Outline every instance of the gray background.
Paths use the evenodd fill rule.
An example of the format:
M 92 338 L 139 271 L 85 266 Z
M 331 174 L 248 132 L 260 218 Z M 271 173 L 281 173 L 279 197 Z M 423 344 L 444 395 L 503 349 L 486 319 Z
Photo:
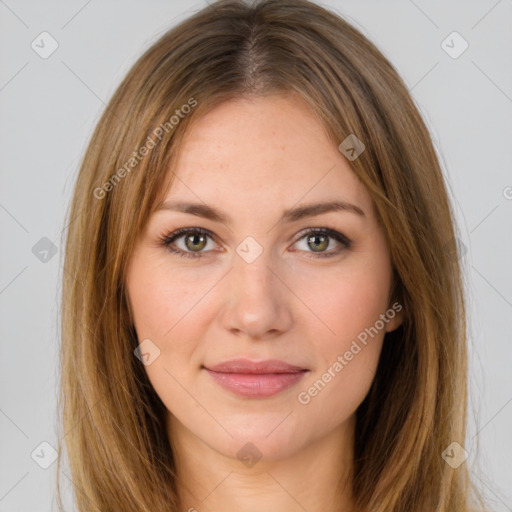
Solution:
M 167 29 L 202 6 L 205 2 L 81 0 L 56 1 L 0 0 L 0 130 L 1 158 L 0 219 L 2 243 L 0 274 L 1 347 L 0 370 L 0 512 L 54 511 L 55 463 L 44 469 L 40 465 L 51 464 L 51 449 L 42 442 L 57 446 L 56 414 L 59 302 L 65 215 L 81 158 L 103 107 L 135 59 Z M 512 181 L 511 162 L 512 120 L 512 0 L 448 1 L 404 0 L 382 1 L 331 0 L 323 3 L 338 11 L 367 35 L 384 53 L 404 77 L 433 134 L 455 204 L 463 247 L 467 249 L 462 258 L 467 278 L 470 311 L 471 401 L 468 438 L 465 447 L 475 480 L 498 512 L 512 510 L 512 438 L 512 378 L 510 369 L 512 346 L 509 322 L 512 316 Z M 43 30 L 49 32 L 59 45 L 53 54 L 44 60 L 30 46 Z M 470 44 L 461 55 L 453 59 L 440 45 L 455 30 Z M 462 48 L 460 40 L 448 38 L 452 54 Z M 55 244 L 56 254 L 42 252 L 48 245 L 43 236 Z

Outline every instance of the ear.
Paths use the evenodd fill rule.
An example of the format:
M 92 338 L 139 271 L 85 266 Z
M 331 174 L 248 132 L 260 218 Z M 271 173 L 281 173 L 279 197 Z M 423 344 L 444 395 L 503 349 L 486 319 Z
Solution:
M 385 331 L 388 332 L 394 331 L 396 329 L 403 323 L 404 315 L 404 307 L 399 301 L 395 301 L 392 305 L 389 306 L 385 314 L 388 319 L 389 319 L 386 325 Z

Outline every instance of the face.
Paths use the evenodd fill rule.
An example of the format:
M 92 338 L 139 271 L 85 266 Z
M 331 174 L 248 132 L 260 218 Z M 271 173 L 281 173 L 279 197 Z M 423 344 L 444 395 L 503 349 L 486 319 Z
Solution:
M 127 281 L 128 296 L 139 341 L 149 355 L 144 366 L 152 385 L 167 408 L 170 436 L 198 440 L 220 453 L 235 459 L 241 447 L 251 441 L 266 459 L 276 459 L 292 455 L 351 423 L 373 380 L 385 332 L 397 328 L 402 317 L 388 300 L 391 283 L 391 262 L 384 234 L 378 224 L 370 197 L 337 147 L 332 144 L 308 105 L 289 95 L 225 102 L 194 122 L 188 134 L 164 207 L 153 214 L 140 237 L 129 262 Z M 338 209 L 318 208 L 290 214 L 291 210 L 327 203 L 338 203 Z M 174 203 L 197 205 L 191 208 L 174 209 Z M 262 365 L 229 364 L 238 359 Z M 227 366 L 211 370 L 224 362 Z M 269 360 L 282 362 L 273 366 Z

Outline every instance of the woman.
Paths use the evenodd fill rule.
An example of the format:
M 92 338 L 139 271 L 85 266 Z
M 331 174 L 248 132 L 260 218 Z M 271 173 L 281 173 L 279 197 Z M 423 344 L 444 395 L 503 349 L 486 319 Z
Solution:
M 464 302 L 452 212 L 431 138 L 404 84 L 388 61 L 364 36 L 339 17 L 306 0 L 259 1 L 250 6 L 239 0 L 218 0 L 168 32 L 139 59 L 112 98 L 93 135 L 77 181 L 70 216 L 63 289 L 62 364 L 62 418 L 78 508 L 85 511 L 212 511 L 299 510 L 397 512 L 463 512 L 483 505 L 468 475 L 464 446 L 466 422 L 466 350 Z

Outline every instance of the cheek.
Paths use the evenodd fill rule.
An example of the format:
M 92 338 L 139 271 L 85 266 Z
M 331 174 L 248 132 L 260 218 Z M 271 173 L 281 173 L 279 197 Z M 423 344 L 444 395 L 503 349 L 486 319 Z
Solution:
M 353 273 L 336 287 L 330 294 L 330 301 L 324 305 L 328 320 L 332 326 L 335 336 L 342 344 L 349 339 L 354 339 L 367 328 L 374 325 L 380 315 L 386 311 L 389 288 L 389 282 L 385 279 L 374 278 L 370 273 Z
M 338 272 L 316 273 L 316 279 L 310 281 L 315 283 L 315 288 L 302 286 L 301 291 L 307 297 L 304 301 L 317 316 L 308 315 L 309 319 L 304 327 L 308 332 L 314 348 L 315 358 L 314 372 L 301 388 L 302 394 L 298 401 L 306 407 L 304 414 L 323 431 L 340 423 L 351 415 L 365 398 L 373 381 L 380 357 L 386 324 L 380 318 L 388 310 L 388 294 L 390 289 L 391 269 L 388 258 L 366 258 L 361 255 L 352 265 L 340 265 Z M 326 418 L 325 410 L 329 411 Z
M 386 309 L 381 309 L 383 301 L 375 299 L 375 295 L 368 295 L 359 289 L 346 289 L 333 297 L 338 301 L 323 308 L 323 319 L 335 333 L 314 339 L 315 365 L 309 379 L 300 387 L 297 399 L 303 412 L 304 421 L 308 422 L 313 431 L 325 433 L 343 423 L 353 415 L 368 393 L 375 376 L 380 356 L 385 330 L 374 330 L 375 322 Z
M 349 380 L 351 386 L 366 385 L 376 369 L 385 332 L 380 315 L 384 314 L 387 308 L 387 300 L 388 286 L 382 286 L 382 281 L 371 278 L 369 274 L 360 274 L 354 273 L 337 286 L 332 286 L 331 292 L 316 300 L 316 306 L 321 318 L 329 330 L 323 328 L 324 336 L 317 342 L 315 347 L 318 357 L 318 371 L 322 373 L 328 370 L 337 361 L 343 366 L 343 370 L 335 373 L 343 376 L 332 380 L 340 384 L 345 378 Z M 335 367 L 339 370 L 339 364 Z
M 183 319 L 192 308 L 196 295 L 191 287 L 202 288 L 194 282 L 184 278 L 184 274 L 177 270 L 170 271 L 163 261 L 154 261 L 150 258 L 146 258 L 143 263 L 142 257 L 133 258 L 128 274 L 127 281 L 128 294 L 139 339 L 150 338 L 161 339 Z
M 189 268 L 176 265 L 171 269 L 165 255 L 151 254 L 142 250 L 135 254 L 130 264 L 127 274 L 127 290 L 139 343 L 148 338 L 158 347 L 153 349 L 160 355 L 149 365 L 144 368 L 158 393 L 172 389 L 176 392 L 180 392 L 180 387 L 171 379 L 170 374 L 182 382 L 188 381 L 190 368 L 200 364 L 195 353 L 204 331 L 209 324 L 207 316 L 212 308 L 208 293 L 218 279 L 212 272 L 206 272 L 201 276 Z
M 193 292 L 190 281 L 179 277 L 182 273 L 178 271 L 170 272 L 168 266 L 162 260 L 146 255 L 143 251 L 133 257 L 127 273 L 127 290 L 139 343 L 145 343 L 152 356 L 150 364 L 143 366 L 153 388 L 169 409 L 177 403 L 190 403 L 190 398 L 179 383 L 186 382 L 188 377 L 186 372 L 195 348 L 192 342 L 193 336 L 187 331 L 189 316 L 193 311 L 193 306 L 197 301 Z M 152 340 L 148 345 L 146 339 Z
M 386 311 L 388 307 L 388 295 L 390 290 L 391 270 L 386 260 L 373 262 L 361 260 L 351 265 L 342 265 L 335 271 L 329 269 L 323 272 L 316 270 L 314 274 L 307 275 L 303 271 L 301 280 L 297 282 L 296 291 L 310 311 L 305 317 L 307 324 L 307 328 L 312 336 L 315 331 L 324 341 L 323 345 L 325 354 L 331 356 L 333 352 L 347 350 L 352 340 L 356 339 L 358 335 L 374 325 Z

